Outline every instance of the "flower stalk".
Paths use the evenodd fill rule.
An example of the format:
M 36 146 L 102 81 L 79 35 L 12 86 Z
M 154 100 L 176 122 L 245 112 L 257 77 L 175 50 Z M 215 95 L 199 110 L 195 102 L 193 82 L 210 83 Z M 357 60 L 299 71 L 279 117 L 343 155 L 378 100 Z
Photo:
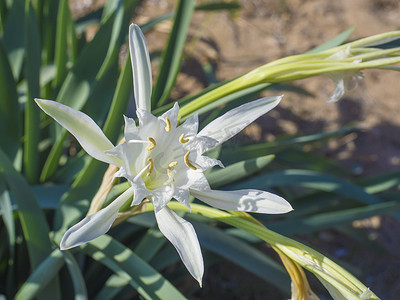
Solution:
M 322 254 L 303 244 L 272 231 L 256 222 L 251 221 L 252 217 L 235 213 L 222 211 L 214 208 L 198 204 L 192 204 L 190 212 L 185 206 L 172 200 L 168 205 L 173 210 L 189 212 L 193 214 L 199 214 L 210 218 L 244 230 L 262 239 L 269 244 L 275 249 L 277 249 L 296 263 L 316 275 L 318 279 L 326 281 L 341 295 L 347 299 L 363 299 L 364 295 L 368 295 L 368 299 L 380 299 L 355 277 L 347 271 Z M 152 211 L 153 207 L 151 203 L 148 203 L 143 211 Z
M 235 79 L 200 96 L 180 109 L 179 117 L 184 117 L 190 115 L 201 108 L 221 98 L 238 91 L 264 83 L 278 83 L 298 80 L 311 77 L 318 75 L 328 75 L 333 73 L 350 72 L 358 72 L 364 69 L 381 68 L 400 63 L 400 48 L 383 49 L 377 48 L 366 48 L 373 46 L 389 42 L 400 38 L 400 31 L 387 32 L 389 33 L 380 34 L 348 43 L 316 53 L 309 53 L 290 56 L 279 59 L 259 67 Z M 348 54 L 341 57 L 331 57 L 336 54 L 348 50 Z

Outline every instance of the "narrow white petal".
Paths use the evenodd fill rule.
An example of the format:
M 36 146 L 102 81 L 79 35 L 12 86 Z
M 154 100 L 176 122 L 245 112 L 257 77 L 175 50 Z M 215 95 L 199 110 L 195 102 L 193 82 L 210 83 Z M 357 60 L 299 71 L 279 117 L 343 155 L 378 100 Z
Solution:
M 171 199 L 172 198 L 174 193 L 174 189 L 170 186 L 169 185 L 165 185 L 151 191 L 152 201 L 154 206 L 154 210 L 156 213 L 163 209 Z
M 331 103 L 336 102 L 342 98 L 345 92 L 345 89 L 343 77 L 339 79 L 335 80 L 336 84 L 337 84 L 335 89 L 333 93 L 329 99 L 328 98 L 327 103 Z
M 272 109 L 280 102 L 282 96 L 277 97 L 270 97 L 264 98 L 247 103 L 229 111 L 209 124 L 199 132 L 198 136 L 208 136 L 219 142 L 214 146 L 217 146 L 235 135 L 252 122 Z
M 164 113 L 161 117 L 163 119 L 165 119 L 167 116 L 169 120 L 172 127 L 172 128 L 176 128 L 177 124 L 177 120 L 179 111 L 179 106 L 177 102 L 175 102 L 173 107 Z
M 126 141 L 127 141 L 140 138 L 139 133 L 139 131 L 137 127 L 134 119 L 124 116 L 125 126 L 124 130 L 124 134 Z
M 119 210 L 122 205 L 133 195 L 133 188 L 131 187 L 122 194 L 109 205 L 96 213 L 88 216 L 72 227 L 65 233 L 61 241 L 60 245 L 60 249 L 63 250 L 69 249 L 80 245 L 90 241 L 106 233 L 110 228 L 112 224 L 116 218 Z
M 190 191 L 191 195 L 208 204 L 217 208 L 225 210 L 230 210 L 251 212 L 260 213 L 275 214 L 286 213 L 294 209 L 287 201 L 281 197 L 271 193 L 263 191 L 250 189 L 244 190 L 231 191 L 207 190 L 200 191 L 191 189 Z
M 135 24 L 131 24 L 129 28 L 129 44 L 132 66 L 133 76 L 134 92 L 136 107 L 150 112 L 151 110 L 152 77 L 151 72 L 151 68 L 149 55 L 144 36 L 139 26 Z
M 70 132 L 78 141 L 87 153 L 96 159 L 101 161 L 119 166 L 123 163 L 117 158 L 106 154 L 105 151 L 112 149 L 114 146 L 104 134 L 100 128 L 90 117 L 83 113 L 60 103 L 54 101 L 38 99 L 34 99 L 42 110 L 53 118 L 62 126 Z
M 203 258 L 195 230 L 191 224 L 177 215 L 170 209 L 165 207 L 155 214 L 159 228 L 166 238 L 174 245 L 184 264 L 192 276 L 198 281 L 201 287 L 204 270 Z

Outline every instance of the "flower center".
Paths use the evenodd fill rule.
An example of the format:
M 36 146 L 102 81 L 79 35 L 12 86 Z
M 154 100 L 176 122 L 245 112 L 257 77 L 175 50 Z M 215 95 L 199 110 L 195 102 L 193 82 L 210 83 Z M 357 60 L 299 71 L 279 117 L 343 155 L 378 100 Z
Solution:
M 138 175 L 143 179 L 147 189 L 151 190 L 168 185 L 172 187 L 178 175 L 187 172 L 188 168 L 192 170 L 198 170 L 194 162 L 190 160 L 191 152 L 186 150 L 187 143 L 190 143 L 192 137 L 188 136 L 179 129 L 171 126 L 171 122 L 168 117 L 157 119 L 158 127 L 151 126 L 142 128 L 142 142 L 148 144 L 142 146 L 144 150 L 137 159 L 140 159 L 136 165 L 136 170 L 141 170 Z M 145 136 L 150 133 L 152 136 Z M 180 180 L 177 181 L 178 186 Z

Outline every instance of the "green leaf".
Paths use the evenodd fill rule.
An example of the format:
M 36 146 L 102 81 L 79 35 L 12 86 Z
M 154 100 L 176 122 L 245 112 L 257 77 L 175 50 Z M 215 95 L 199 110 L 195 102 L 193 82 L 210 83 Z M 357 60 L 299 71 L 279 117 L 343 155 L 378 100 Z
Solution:
M 74 289 L 75 300 L 83 300 L 88 299 L 87 291 L 85 281 L 79 266 L 74 256 L 68 251 L 63 251 L 62 254 L 70 274 Z
M 57 97 L 57 101 L 69 106 L 75 109 L 79 110 L 86 104 L 96 80 L 96 76 L 101 66 L 101 62 L 104 58 L 106 54 L 106 50 L 103 46 L 104 44 L 108 44 L 111 32 L 113 22 L 113 18 L 111 16 L 100 28 L 96 35 L 91 42 L 86 45 L 73 68 L 68 74 Z M 54 124 L 54 127 L 57 128 L 56 133 L 57 138 L 46 160 L 40 176 L 40 181 L 45 181 L 54 173 L 57 168 L 59 160 L 63 147 L 64 141 L 67 135 L 66 131 L 60 128 L 60 126 Z
M 18 207 L 18 214 L 21 224 L 24 236 L 26 241 L 31 268 L 34 269 L 39 266 L 42 261 L 46 259 L 48 255 L 52 252 L 50 239 L 49 238 L 49 228 L 43 212 L 40 208 L 34 195 L 28 184 L 22 176 L 13 168 L 12 164 L 4 153 L 0 148 L 0 175 L 6 182 L 10 190 L 12 196 Z M 52 283 L 43 295 L 44 298 L 47 295 L 52 294 L 52 299 L 59 299 L 60 297 L 58 283 L 58 279 L 53 277 Z
M 7 59 L 7 55 L 0 40 L 0 133 L 1 147 L 12 161 L 15 159 L 18 150 L 20 146 L 21 128 L 20 115 L 16 85 L 9 62 Z
M 249 177 L 256 172 L 262 169 L 267 165 L 274 159 L 274 155 L 268 155 L 266 156 L 258 157 L 258 158 L 241 161 L 234 164 L 230 165 L 223 169 L 219 169 L 211 172 L 206 175 L 207 179 L 212 187 L 215 188 L 231 183 L 240 179 Z
M 14 0 L 10 9 L 8 15 L 4 28 L 3 40 L 3 44 L 5 48 L 8 55 L 9 61 L 12 62 L 11 67 L 15 81 L 18 81 L 19 79 L 22 68 L 25 51 L 24 47 L 25 45 L 25 26 L 24 22 L 25 18 L 25 11 L 24 0 Z
M 23 300 L 34 299 L 41 290 L 46 287 L 56 275 L 61 268 L 64 264 L 63 255 L 59 249 L 55 249 L 50 254 L 34 271 L 24 283 L 18 291 L 15 296 L 15 300 Z M 55 295 L 50 299 L 54 299 Z
M 64 193 L 68 191 L 70 187 L 66 185 L 40 185 L 38 186 L 34 186 L 33 185 L 32 190 L 36 198 L 39 202 L 40 207 L 44 210 L 45 209 L 55 209 L 58 205 L 61 198 Z
M 40 15 L 38 15 L 42 40 L 42 53 L 43 65 L 48 65 L 54 62 L 54 56 L 56 40 L 56 35 L 58 18 L 58 14 L 59 0 L 43 0 L 40 11 Z M 50 93 L 51 91 L 50 86 L 47 86 L 45 90 L 45 96 L 50 98 Z
M 355 127 L 350 126 L 348 127 L 344 127 L 334 131 L 326 132 L 321 132 L 313 134 L 303 136 L 299 136 L 286 138 L 281 138 L 271 142 L 249 145 L 233 148 L 227 149 L 223 149 L 222 153 L 222 157 L 223 161 L 236 161 L 236 157 L 246 158 L 245 159 L 257 157 L 261 155 L 265 155 L 275 153 L 284 149 L 291 149 L 295 145 L 300 145 L 309 143 L 320 142 L 330 138 L 347 134 L 356 130 Z
M 158 229 L 154 228 L 150 228 L 142 238 L 134 250 L 135 254 L 145 261 L 148 262 L 153 258 L 162 247 L 165 243 L 167 241 L 164 236 Z
M 24 163 L 26 176 L 29 182 L 34 183 L 38 181 L 39 169 L 39 163 L 38 159 L 39 155 L 38 147 L 39 139 L 39 129 L 40 111 L 33 99 L 40 96 L 40 87 L 39 80 L 41 60 L 40 41 L 38 27 L 34 9 L 30 1 L 26 1 L 25 35 L 26 54 L 25 73 L 28 85 L 27 94 L 27 101 L 25 107 L 25 126 L 24 135 L 25 139 L 24 148 Z
M 362 188 L 345 180 L 332 176 L 316 172 L 304 170 L 287 170 L 279 172 L 274 172 L 260 175 L 254 178 L 239 183 L 235 185 L 235 188 L 262 188 L 276 186 L 284 186 L 286 185 L 303 187 L 337 194 L 343 197 L 357 200 L 359 202 L 367 205 L 380 203 L 383 201 L 378 197 L 368 193 Z
M 103 127 L 103 131 L 108 138 L 113 142 L 116 143 L 120 133 L 121 133 L 121 127 L 123 124 L 123 120 L 122 116 L 126 111 L 131 97 L 132 91 L 132 84 L 133 80 L 132 75 L 132 71 L 130 57 L 127 55 L 126 60 L 117 83 L 117 85 L 108 114 L 106 121 Z
M 107 235 L 104 235 L 82 246 L 81 249 L 95 260 L 100 262 L 105 265 L 119 275 L 123 274 L 125 278 L 129 277 L 132 286 L 146 299 L 186 299 L 173 285 L 154 269 L 129 249 L 114 239 Z M 136 283 L 136 286 L 132 283 Z
M 194 226 L 200 242 L 202 246 L 214 252 L 240 266 L 261 278 L 277 287 L 288 296 L 290 288 L 290 278 L 283 268 L 278 263 L 259 251 L 245 243 L 227 234 L 221 230 L 211 226 L 192 220 L 191 221 Z
M 132 14 L 136 7 L 142 0 L 120 0 L 118 1 L 111 2 L 112 6 L 114 6 L 111 11 L 115 11 L 115 17 L 112 31 L 107 53 L 106 57 L 100 69 L 98 77 L 101 77 L 103 73 L 113 65 L 115 65 L 117 60 L 115 59 L 119 56 L 120 48 L 121 44 L 124 42 L 124 38 L 128 31 L 129 24 Z M 109 5 L 110 1 L 106 6 L 106 9 Z
M 202 3 L 196 6 L 196 10 L 210 11 L 225 10 L 236 10 L 241 8 L 240 3 L 235 1 L 231 2 L 220 1 L 216 1 L 214 2 L 210 2 Z
M 318 46 L 307 52 L 305 53 L 309 54 L 321 52 L 328 49 L 333 48 L 340 45 L 347 40 L 347 39 L 351 34 L 354 30 L 354 27 L 351 27 L 337 36 L 327 42 L 324 43 Z
M 6 2 L 6 0 L 0 0 L 0 36 L 3 32 L 3 29 L 5 24 L 6 16 L 7 18 L 8 8 Z
M 0 209 L 2 218 L 8 234 L 8 240 L 10 255 L 12 257 L 14 256 L 15 240 L 16 235 L 15 234 L 15 226 L 11 201 L 10 195 L 8 191 L 6 190 L 6 186 L 4 181 L 0 176 Z
M 388 189 L 395 187 L 400 184 L 400 171 L 395 171 L 393 172 L 387 173 L 380 175 L 374 176 L 357 181 L 358 184 L 364 187 L 365 187 L 366 191 L 372 194 L 382 192 Z
M 153 108 L 160 106 L 166 102 L 175 83 L 180 67 L 182 54 L 193 10 L 194 9 L 195 0 L 180 0 L 178 4 L 173 26 L 169 38 L 168 43 L 162 54 L 162 61 L 157 79 L 156 84 L 153 90 L 152 99 Z
M 116 299 L 115 297 L 125 288 L 129 285 L 133 285 L 138 286 L 130 279 L 129 275 L 126 275 L 112 274 L 101 289 L 93 299 L 94 300 L 101 300 Z
M 262 83 L 264 84 L 259 84 L 255 86 L 239 90 L 210 103 L 196 110 L 189 114 L 181 113 L 182 121 L 186 120 L 195 113 L 201 115 L 207 112 L 213 111 L 217 112 L 219 107 L 226 104 L 231 103 L 235 101 L 246 101 L 254 100 L 258 96 L 260 92 L 268 88 L 272 84 L 268 83 Z
M 283 221 L 270 223 L 268 226 L 271 230 L 276 231 L 282 234 L 287 235 L 301 234 L 318 231 L 328 228 L 331 228 L 337 226 L 341 226 L 347 223 L 351 223 L 355 220 L 363 219 L 378 215 L 390 214 L 391 212 L 396 211 L 400 208 L 400 203 L 397 201 L 383 203 L 371 205 L 364 207 L 354 208 L 332 212 L 312 215 L 301 218 L 291 219 Z
M 66 65 L 67 61 L 67 31 L 68 27 L 69 15 L 70 14 L 69 9 L 68 0 L 61 0 L 59 6 L 57 20 L 57 28 L 55 48 L 55 57 L 54 61 L 56 68 L 56 75 L 54 79 L 53 84 L 56 88 L 64 79 L 66 75 L 67 71 Z

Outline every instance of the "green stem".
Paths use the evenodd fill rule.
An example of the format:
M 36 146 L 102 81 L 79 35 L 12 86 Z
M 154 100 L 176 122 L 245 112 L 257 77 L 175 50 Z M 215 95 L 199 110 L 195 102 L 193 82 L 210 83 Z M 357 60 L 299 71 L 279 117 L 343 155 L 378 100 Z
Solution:
M 326 280 L 340 291 L 348 299 L 360 299 L 360 294 L 367 290 L 367 287 L 363 285 L 360 281 L 344 269 L 320 253 L 296 241 L 281 235 L 264 227 L 251 222 L 242 217 L 234 215 L 228 212 L 198 204 L 191 204 L 191 211 L 185 206 L 172 200 L 167 206 L 174 210 L 189 212 L 193 214 L 199 214 L 244 230 L 261 238 L 272 246 L 277 248 L 304 268 Z M 148 211 L 154 210 L 152 204 L 148 204 L 144 210 Z M 374 293 L 371 299 L 379 299 Z

